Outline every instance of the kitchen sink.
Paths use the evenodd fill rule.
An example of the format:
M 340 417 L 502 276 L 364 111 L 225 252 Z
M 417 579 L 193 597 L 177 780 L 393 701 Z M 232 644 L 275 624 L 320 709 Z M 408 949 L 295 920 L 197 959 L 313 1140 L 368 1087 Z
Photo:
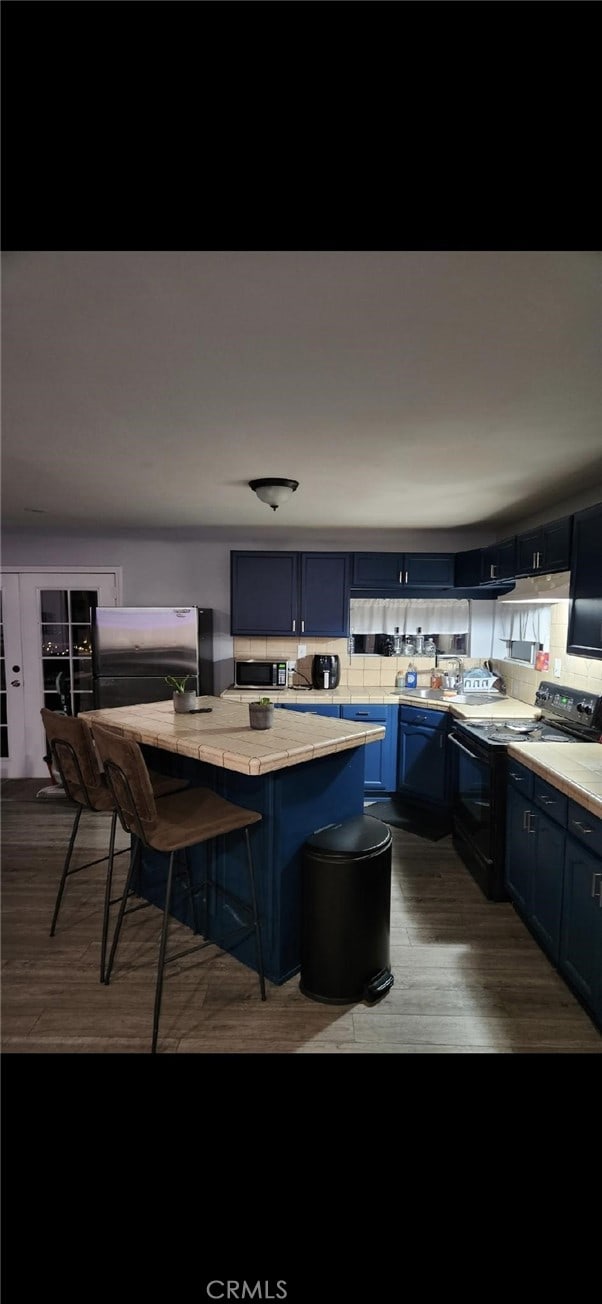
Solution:
M 414 697 L 421 700 L 444 701 L 454 704 L 483 705 L 504 701 L 504 695 L 498 692 L 471 692 L 466 694 L 460 693 L 450 697 L 450 690 L 433 689 L 429 688 L 411 689 L 402 689 L 391 690 L 397 693 Z

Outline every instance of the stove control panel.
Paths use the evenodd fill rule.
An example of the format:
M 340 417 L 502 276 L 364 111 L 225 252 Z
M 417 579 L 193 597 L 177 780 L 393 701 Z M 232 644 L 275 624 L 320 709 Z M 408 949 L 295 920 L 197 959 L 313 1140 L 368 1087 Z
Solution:
M 549 720 L 562 719 L 584 726 L 593 726 L 602 716 L 602 698 L 593 694 L 543 681 L 535 693 L 535 704 L 540 707 L 544 716 Z

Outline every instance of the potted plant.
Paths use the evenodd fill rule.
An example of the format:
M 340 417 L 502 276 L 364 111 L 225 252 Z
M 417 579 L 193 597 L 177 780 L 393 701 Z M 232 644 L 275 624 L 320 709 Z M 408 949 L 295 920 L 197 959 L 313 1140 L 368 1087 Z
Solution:
M 250 727 L 254 729 L 267 729 L 273 726 L 274 712 L 274 705 L 268 697 L 263 697 L 249 704 Z
M 186 684 L 192 675 L 178 676 L 169 675 L 165 677 L 165 681 L 173 690 L 173 707 L 175 712 L 180 713 L 185 713 L 193 710 L 196 706 L 197 696 L 195 690 L 186 690 Z

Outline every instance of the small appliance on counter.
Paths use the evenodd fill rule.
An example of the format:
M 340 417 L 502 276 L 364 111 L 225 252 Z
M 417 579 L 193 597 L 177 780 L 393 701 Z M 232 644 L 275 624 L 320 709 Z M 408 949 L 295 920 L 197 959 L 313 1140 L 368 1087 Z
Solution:
M 334 689 L 338 687 L 340 679 L 340 659 L 338 655 L 314 655 L 312 659 L 312 681 L 314 689 Z

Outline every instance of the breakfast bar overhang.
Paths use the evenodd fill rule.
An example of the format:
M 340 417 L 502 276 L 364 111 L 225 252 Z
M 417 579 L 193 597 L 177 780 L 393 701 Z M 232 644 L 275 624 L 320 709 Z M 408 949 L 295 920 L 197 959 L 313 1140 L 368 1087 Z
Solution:
M 235 804 L 260 812 L 263 819 L 252 829 L 252 846 L 261 921 L 265 974 L 273 983 L 282 984 L 300 968 L 300 903 L 302 852 L 306 839 L 318 830 L 364 812 L 364 746 L 383 739 L 385 726 L 276 709 L 272 729 L 250 729 L 248 705 L 208 696 L 196 702 L 202 713 L 176 714 L 170 701 L 80 713 L 92 728 L 95 721 L 117 730 L 141 744 L 148 766 L 165 774 L 187 779 L 191 786 L 206 786 Z M 191 848 L 188 865 L 196 888 L 205 879 L 205 855 L 211 856 L 210 877 L 229 891 L 228 899 L 214 891 L 203 905 L 202 935 L 218 944 L 236 925 L 230 895 L 249 900 L 244 841 L 231 837 Z M 167 858 L 143 847 L 138 894 L 160 907 L 164 905 Z M 194 929 L 187 893 L 183 889 L 174 894 L 172 914 Z M 227 948 L 248 967 L 256 968 L 253 941 L 248 938 Z

